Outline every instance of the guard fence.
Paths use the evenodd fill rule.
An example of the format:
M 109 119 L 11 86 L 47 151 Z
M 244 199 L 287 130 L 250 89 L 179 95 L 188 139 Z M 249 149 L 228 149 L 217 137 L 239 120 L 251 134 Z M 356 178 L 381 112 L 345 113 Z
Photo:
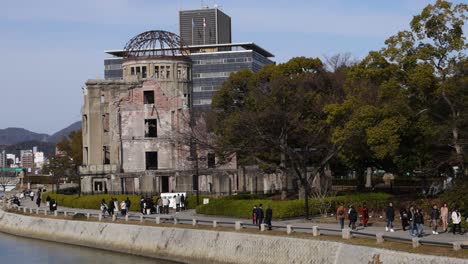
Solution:
M 79 215 L 88 220 L 101 221 L 105 219 L 108 221 L 123 221 L 128 222 L 130 221 L 143 223 L 145 222 L 159 224 L 188 225 L 197 226 L 197 225 L 208 226 L 215 228 L 220 227 L 233 228 L 237 231 L 244 229 L 258 229 L 262 232 L 266 231 L 269 227 L 265 224 L 258 225 L 239 221 L 229 221 L 209 220 L 193 218 L 182 218 L 173 216 L 128 214 L 124 216 L 115 214 L 111 216 L 106 216 L 101 213 L 81 213 L 77 211 L 65 210 L 58 210 L 52 211 L 42 208 L 31 208 L 13 205 L 8 203 L 6 207 L 25 214 L 32 214 L 59 217 L 60 216 L 71 217 Z M 343 229 L 337 229 L 321 227 L 317 224 L 309 227 L 288 225 L 271 225 L 272 230 L 285 231 L 289 235 L 293 233 L 310 233 L 314 236 L 320 236 L 321 234 L 341 236 L 343 240 L 350 239 L 354 237 L 362 237 L 375 238 L 379 244 L 388 241 L 396 241 L 410 243 L 415 248 L 425 245 L 453 248 L 453 250 L 461 250 L 468 249 L 468 244 L 461 242 L 445 242 L 435 241 L 419 238 L 407 238 L 394 236 L 381 233 L 376 234 L 353 230 L 347 228 Z

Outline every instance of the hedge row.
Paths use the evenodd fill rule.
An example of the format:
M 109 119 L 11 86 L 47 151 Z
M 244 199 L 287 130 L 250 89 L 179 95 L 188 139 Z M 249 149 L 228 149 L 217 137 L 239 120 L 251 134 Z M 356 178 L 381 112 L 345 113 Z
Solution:
M 263 205 L 263 209 L 270 205 L 274 213 L 274 218 L 290 218 L 304 216 L 304 200 L 275 201 L 266 199 L 239 200 L 231 196 L 214 200 L 210 200 L 209 204 L 199 206 L 195 209 L 197 213 L 208 215 L 219 215 L 246 218 L 251 218 L 253 206 Z M 383 193 L 365 193 L 361 194 L 346 195 L 328 198 L 331 203 L 331 207 L 330 211 L 334 211 L 339 204 L 343 204 L 347 206 L 351 205 L 360 206 L 365 202 L 370 210 L 379 210 L 385 207 L 388 200 L 391 196 Z M 309 199 L 309 214 L 314 215 L 319 213 L 319 201 L 314 199 Z
M 42 198 L 45 203 L 47 195 L 56 200 L 58 205 L 72 208 L 95 209 L 99 209 L 101 201 L 103 198 L 106 200 L 107 204 L 111 198 L 116 198 L 120 202 L 124 200 L 128 197 L 130 199 L 131 203 L 130 211 L 139 211 L 139 205 L 141 196 L 137 195 L 118 195 L 106 194 L 84 195 L 79 196 L 75 194 L 76 195 L 71 195 L 51 193 L 45 193 Z M 188 209 L 194 209 L 196 206 L 196 195 L 190 195 L 187 197 L 186 204 Z M 201 204 L 206 196 L 200 196 L 200 202 Z M 153 199 L 156 202 L 159 196 L 154 196 Z

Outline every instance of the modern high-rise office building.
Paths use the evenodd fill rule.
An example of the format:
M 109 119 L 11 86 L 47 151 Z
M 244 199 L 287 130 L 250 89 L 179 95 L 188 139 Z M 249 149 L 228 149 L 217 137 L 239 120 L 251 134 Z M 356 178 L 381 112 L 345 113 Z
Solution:
M 179 11 L 179 26 L 180 36 L 184 45 L 199 45 L 218 44 L 231 43 L 232 39 L 231 32 L 231 18 L 227 15 L 217 8 L 203 8 L 203 9 Z
M 251 69 L 254 73 L 265 65 L 274 63 L 271 59 L 274 55 L 253 42 L 231 43 L 231 18 L 217 8 L 205 8 L 197 10 L 180 11 L 179 15 L 180 27 L 180 37 L 187 48 L 188 55 L 193 61 L 192 73 L 193 83 L 191 94 L 192 106 L 197 107 L 210 107 L 213 94 L 219 89 L 223 82 L 229 78 L 230 74 L 243 69 Z M 105 69 L 104 74 L 106 80 L 122 80 L 123 77 L 122 66 L 124 54 L 124 49 L 104 51 L 108 54 L 113 56 L 104 60 Z

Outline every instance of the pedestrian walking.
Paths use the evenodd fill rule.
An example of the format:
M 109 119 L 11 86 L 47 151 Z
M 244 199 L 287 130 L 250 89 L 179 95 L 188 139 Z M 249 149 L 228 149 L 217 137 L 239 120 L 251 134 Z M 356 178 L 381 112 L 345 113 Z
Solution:
M 36 200 L 36 203 L 39 208 L 41 204 L 41 200 L 42 200 L 40 195 L 39 195 Z
M 357 212 L 354 207 L 354 206 L 351 205 L 349 209 L 348 216 L 349 220 L 349 224 L 348 227 L 349 227 L 353 230 L 357 229 L 356 228 L 356 224 L 358 216 L 357 217 Z
M 180 208 L 181 198 L 179 194 L 178 193 L 176 197 L 175 195 L 176 208 L 176 212 L 179 212 L 180 210 Z
M 34 199 L 35 193 L 33 193 L 35 192 L 31 190 L 29 194 L 29 196 L 32 202 Z
M 186 204 L 185 206 L 186 200 L 184 194 L 182 194 L 180 200 L 181 209 L 184 210 L 186 210 Z
M 113 216 L 114 212 L 114 211 L 115 207 L 114 209 L 115 204 L 114 203 L 113 198 L 111 198 L 108 205 L 108 212 L 109 216 Z
M 431 223 L 432 233 L 432 234 L 436 235 L 438 234 L 437 229 L 439 224 L 440 214 L 439 209 L 438 211 L 437 205 L 434 204 L 432 207 L 430 214 Z
M 156 213 L 158 214 L 162 214 L 163 212 L 162 213 L 163 209 L 163 204 L 162 199 L 160 196 L 157 200 L 156 204 L 157 208 Z
M 115 214 L 117 215 L 119 211 L 119 206 L 117 198 L 113 198 L 114 206 L 114 214 Z
M 163 200 L 163 205 L 164 209 L 163 213 L 165 214 L 169 214 L 169 201 L 167 197 L 164 197 Z
M 401 208 L 400 210 L 400 214 L 402 226 L 403 231 L 406 231 L 406 227 L 409 226 L 409 220 L 408 213 L 406 209 L 407 208 Z
M 455 235 L 458 228 L 458 230 L 459 234 L 463 235 L 461 228 L 460 223 L 461 225 L 461 214 L 459 209 L 455 209 L 457 210 L 453 211 L 451 216 L 453 225 L 452 230 L 453 234 Z
M 46 206 L 49 207 L 50 205 L 51 196 L 50 198 L 49 194 L 46 198 Z
M 267 208 L 265 212 L 265 224 L 269 225 L 268 226 L 268 230 L 272 230 L 272 223 L 271 225 L 272 217 L 272 210 L 268 204 L 267 207 Z
M 130 199 L 127 197 L 125 201 L 126 205 L 126 212 L 128 213 L 130 209 L 131 203 Z
M 341 230 L 342 229 L 344 229 L 344 223 L 346 216 L 346 212 L 343 205 L 342 204 L 337 208 L 336 215 L 337 220 L 339 220 Z
M 50 208 L 49 208 L 51 212 L 53 212 L 57 210 L 57 204 L 55 200 L 53 199 L 51 199 L 50 204 Z
M 126 215 L 126 204 L 124 200 L 120 203 L 120 205 L 121 215 L 124 216 Z
M 440 209 L 440 216 L 442 225 L 441 227 L 443 231 L 443 232 L 447 232 L 448 224 L 449 211 L 447 203 L 444 203 L 442 207 Z
M 106 201 L 105 203 L 105 199 L 103 199 L 102 198 L 100 207 L 103 217 L 108 210 L 108 207 Z
M 262 204 L 259 204 L 259 208 L 258 206 L 256 213 L 257 211 L 257 218 L 259 229 L 261 229 L 261 225 L 263 222 L 264 217 L 264 213 L 262 208 Z
M 392 202 L 391 204 L 390 202 L 388 206 L 385 210 L 386 220 L 386 229 L 387 233 L 390 229 L 390 232 L 394 232 L 394 228 L 393 230 L 394 224 L 395 213 Z
M 360 211 L 361 216 L 362 220 L 362 223 L 364 227 L 367 227 L 367 225 L 369 218 L 369 211 L 366 205 L 366 203 L 363 203 L 363 206 L 359 209 Z
M 415 230 L 415 226 L 414 217 L 415 211 L 413 206 L 411 206 L 408 212 L 409 226 L 409 234 L 414 237 L 415 236 L 416 236 Z
M 144 210 L 144 206 L 145 200 L 143 196 L 141 196 L 140 203 L 140 211 L 143 215 L 145 213 Z
M 416 231 L 416 236 L 421 237 L 424 235 L 424 219 L 422 211 L 420 209 L 416 209 L 416 210 L 413 217 L 414 217 L 414 222 L 417 230 Z
M 253 224 L 257 224 L 257 216 L 256 212 L 257 208 L 255 204 L 252 211 L 252 218 Z

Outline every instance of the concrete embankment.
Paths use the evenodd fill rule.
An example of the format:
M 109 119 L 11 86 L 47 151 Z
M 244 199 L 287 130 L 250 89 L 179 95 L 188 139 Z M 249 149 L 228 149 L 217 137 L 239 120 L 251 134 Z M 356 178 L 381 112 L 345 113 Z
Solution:
M 428 263 L 449 264 L 468 263 L 468 260 L 415 254 L 351 245 L 335 242 L 293 238 L 289 237 L 258 235 L 236 232 L 229 232 L 176 228 L 145 226 L 98 222 L 75 221 L 35 217 L 11 213 L 0 210 L 0 231 L 15 235 L 96 248 L 151 257 L 163 258 L 188 263 L 321 263 Z

